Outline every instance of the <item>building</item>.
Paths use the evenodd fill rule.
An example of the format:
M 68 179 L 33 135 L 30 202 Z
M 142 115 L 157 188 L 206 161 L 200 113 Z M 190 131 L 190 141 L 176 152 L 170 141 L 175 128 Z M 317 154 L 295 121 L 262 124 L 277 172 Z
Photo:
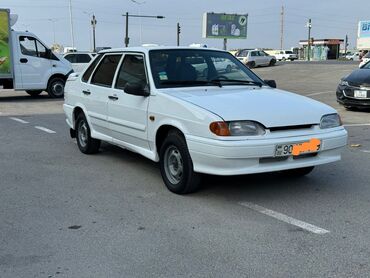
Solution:
M 337 59 L 339 58 L 340 50 L 340 45 L 345 43 L 343 39 L 312 39 L 310 45 L 310 59 L 313 60 L 320 60 Z M 308 59 L 308 40 L 301 40 L 299 43 L 300 45 L 303 49 L 304 55 L 304 59 Z

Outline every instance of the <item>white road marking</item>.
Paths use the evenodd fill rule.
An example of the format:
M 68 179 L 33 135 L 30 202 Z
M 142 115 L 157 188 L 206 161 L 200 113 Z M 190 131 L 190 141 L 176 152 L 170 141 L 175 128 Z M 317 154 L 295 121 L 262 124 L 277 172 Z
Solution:
M 56 132 L 52 130 L 48 129 L 44 127 L 39 126 L 35 126 L 35 128 L 41 130 L 50 134 L 55 134 Z
M 283 214 L 263 207 L 252 203 L 246 202 L 241 202 L 240 205 L 261 213 L 274 218 L 281 221 L 301 228 L 305 230 L 313 233 L 322 235 L 323 234 L 330 233 L 330 231 L 321 228 L 313 225 L 293 218 Z
M 370 153 L 370 150 L 361 150 L 361 152 L 366 153 Z
M 333 91 L 327 91 L 325 92 L 320 92 L 308 94 L 305 96 L 309 96 L 307 97 L 311 96 L 322 95 L 320 94 L 334 93 Z
M 20 123 L 27 124 L 30 123 L 26 121 L 18 118 L 13 117 L 9 117 L 9 119 L 19 122 Z
M 370 123 L 362 123 L 360 124 L 344 124 L 345 127 L 357 127 L 366 126 L 370 126 Z

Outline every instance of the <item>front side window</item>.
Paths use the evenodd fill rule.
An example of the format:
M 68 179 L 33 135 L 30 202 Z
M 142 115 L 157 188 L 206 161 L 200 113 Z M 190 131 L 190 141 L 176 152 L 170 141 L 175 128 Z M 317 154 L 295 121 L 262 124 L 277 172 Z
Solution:
M 115 87 L 118 89 L 124 89 L 127 83 L 134 84 L 140 84 L 143 88 L 148 84 L 145 70 L 144 57 L 141 55 L 128 55 L 126 54 L 118 74 L 118 76 Z
M 22 36 L 19 40 L 20 40 L 21 53 L 24 55 L 37 57 L 37 53 L 36 42 L 35 38 Z
M 36 40 L 37 54 L 38 57 L 47 59 L 48 58 L 47 55 L 47 50 L 45 46 L 40 43 L 40 42 Z
M 76 57 L 77 55 L 76 59 L 76 63 L 89 63 L 91 61 L 91 57 L 87 54 L 77 54 Z
M 215 85 L 219 86 L 255 84 L 263 84 L 263 81 L 260 79 L 236 58 L 232 54 L 219 51 L 194 49 L 190 50 L 179 50 L 171 49 L 169 50 L 151 50 L 149 53 L 150 66 L 154 81 L 157 88 L 187 87 L 198 86 L 210 86 Z
M 107 87 L 111 87 L 113 82 L 114 77 L 117 67 L 122 55 L 106 55 L 101 62 L 95 72 L 92 78 L 91 83 L 92 84 Z

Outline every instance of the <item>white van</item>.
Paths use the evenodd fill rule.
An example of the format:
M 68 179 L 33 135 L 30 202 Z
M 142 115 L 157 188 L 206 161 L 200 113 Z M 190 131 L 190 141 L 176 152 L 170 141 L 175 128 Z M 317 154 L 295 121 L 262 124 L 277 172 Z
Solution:
M 0 61 L 3 61 L 0 65 L 0 86 L 6 89 L 24 90 L 32 96 L 38 95 L 43 91 L 47 91 L 50 97 L 57 98 L 64 96 L 64 86 L 69 74 L 73 72 L 72 68 L 70 63 L 62 57 L 53 53 L 38 37 L 31 33 L 27 32 L 19 32 L 9 29 L 15 22 L 10 22 L 10 10 L 0 9 L 1 24 L 5 24 L 5 26 L 0 26 Z

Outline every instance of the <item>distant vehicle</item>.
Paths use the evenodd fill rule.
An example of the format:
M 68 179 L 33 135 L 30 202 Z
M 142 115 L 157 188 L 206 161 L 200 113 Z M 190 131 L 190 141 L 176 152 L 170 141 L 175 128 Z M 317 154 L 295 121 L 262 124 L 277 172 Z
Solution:
M 341 80 L 336 92 L 337 100 L 342 105 L 347 109 L 364 107 L 365 108 L 370 108 L 370 63 L 367 63 L 360 68 L 355 70 L 349 75 L 345 77 Z
M 220 73 L 224 72 L 225 73 L 231 73 L 235 66 L 229 59 L 219 58 L 213 58 L 212 61 L 217 72 Z M 205 77 L 207 77 L 209 73 L 208 65 L 204 59 L 200 58 L 192 58 L 192 59 L 188 61 L 191 62 L 193 66 L 196 70 L 199 76 L 203 75 Z
M 197 47 L 204 48 L 208 48 L 208 45 L 207 44 L 197 43 L 192 43 L 194 44 L 190 44 L 189 47 Z
M 235 55 L 238 59 L 250 68 L 252 68 L 260 66 L 274 66 L 276 63 L 276 57 L 270 55 L 263 51 L 259 50 L 242 49 L 238 51 Z
M 25 90 L 30 96 L 37 96 L 43 91 L 47 91 L 50 97 L 56 98 L 63 97 L 65 83 L 69 75 L 73 70 L 69 62 L 62 57 L 55 54 L 35 35 L 29 32 L 20 32 L 11 30 L 11 26 L 15 23 L 14 16 L 12 22 L 10 19 L 10 10 L 6 9 L 0 9 L 0 17 L 2 17 L 0 29 L 0 84 L 6 89 Z
M 65 55 L 65 53 L 70 53 L 77 52 L 77 48 L 73 47 L 64 47 L 63 51 Z
M 364 55 L 366 56 L 363 56 L 359 65 L 360 68 L 369 62 L 370 62 L 370 52 L 369 52 Z
M 347 134 L 335 109 L 312 99 L 277 89 L 274 82 L 261 79 L 228 52 L 201 48 L 169 47 L 131 47 L 104 51 L 99 54 L 82 74 L 72 74 L 67 81 L 65 100 L 63 107 L 70 130 L 70 135 L 77 140 L 77 146 L 82 153 L 91 154 L 98 153 L 102 140 L 138 153 L 158 163 L 164 183 L 170 191 L 179 194 L 195 192 L 199 187 L 202 173 L 226 176 L 282 171 L 287 176 L 303 176 L 309 174 L 316 166 L 341 160 L 341 150 L 347 143 Z M 225 60 L 226 64 L 233 64 L 234 69 L 231 73 L 217 72 L 215 62 L 219 59 Z M 207 76 L 197 74 L 195 62 L 198 65 L 201 59 L 209 68 Z
M 284 61 L 288 60 L 293 61 L 298 59 L 298 55 L 289 50 L 279 50 L 281 51 L 276 51 L 273 55 L 275 56 L 278 61 Z
M 67 60 L 72 64 L 72 67 L 75 72 L 82 72 L 90 62 L 96 55 L 96 53 L 84 52 L 72 52 L 65 54 L 64 57 Z
M 350 53 L 345 56 L 346 59 L 353 61 L 359 61 L 360 59 L 359 57 L 360 53 L 358 52 L 354 52 L 356 53 Z

